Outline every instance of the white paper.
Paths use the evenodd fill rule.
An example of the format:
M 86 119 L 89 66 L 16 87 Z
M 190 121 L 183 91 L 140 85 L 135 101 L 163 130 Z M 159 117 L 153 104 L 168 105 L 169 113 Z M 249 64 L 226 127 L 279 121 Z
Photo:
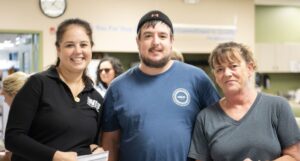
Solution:
M 108 151 L 103 151 L 105 152 L 98 153 L 96 154 L 84 155 L 77 157 L 77 160 L 80 161 L 108 161 L 108 153 L 109 155 Z

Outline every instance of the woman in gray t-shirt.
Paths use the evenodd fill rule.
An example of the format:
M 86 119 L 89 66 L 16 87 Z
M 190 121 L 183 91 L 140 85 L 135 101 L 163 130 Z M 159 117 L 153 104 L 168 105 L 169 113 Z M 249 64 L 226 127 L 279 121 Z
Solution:
M 300 132 L 290 107 L 287 101 L 280 97 L 257 92 L 254 85 L 254 78 L 256 65 L 251 52 L 248 48 L 241 44 L 231 42 L 219 44 L 210 55 L 209 62 L 218 86 L 222 89 L 224 96 L 220 101 L 201 111 L 197 118 L 194 130 L 189 156 L 199 161 L 251 161 L 282 160 L 286 161 L 291 160 L 300 160 Z

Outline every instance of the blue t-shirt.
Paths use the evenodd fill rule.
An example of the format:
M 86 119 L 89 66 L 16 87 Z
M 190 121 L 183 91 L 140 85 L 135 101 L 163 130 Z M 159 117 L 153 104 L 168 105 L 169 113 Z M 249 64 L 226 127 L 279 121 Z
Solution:
M 175 61 L 169 70 L 159 75 L 151 76 L 144 73 L 137 67 L 131 69 L 114 80 L 107 91 L 104 103 L 104 116 L 103 128 L 104 132 L 109 132 L 117 130 L 121 130 L 120 154 L 120 161 L 186 161 L 189 149 L 194 122 L 199 111 L 211 104 L 219 100 L 219 96 L 213 84 L 206 74 L 200 69 L 187 64 Z

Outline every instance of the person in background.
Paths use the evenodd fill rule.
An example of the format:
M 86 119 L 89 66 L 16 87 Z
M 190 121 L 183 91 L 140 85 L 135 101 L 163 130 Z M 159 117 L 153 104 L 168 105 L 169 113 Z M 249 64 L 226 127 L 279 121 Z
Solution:
M 1 93 L 4 97 L 5 102 L 6 102 L 10 107 L 12 103 L 15 96 L 22 87 L 26 81 L 28 77 L 28 76 L 26 73 L 19 71 L 9 75 L 3 79 L 2 85 L 2 89 Z
M 101 107 L 103 99 L 95 89 L 92 81 L 86 74 L 86 68 L 91 59 L 93 42 L 92 35 L 92 30 L 88 22 L 80 19 L 68 19 L 59 24 L 56 34 L 56 38 L 57 60 L 56 65 L 51 66 L 48 70 L 35 74 L 30 77 L 16 96 L 11 107 L 8 120 L 5 137 L 5 142 L 6 148 L 12 152 L 12 161 L 77 161 L 77 155 L 83 155 L 90 154 L 100 149 L 94 144 L 98 144 L 101 115 Z
M 112 57 L 107 56 L 101 59 L 97 68 L 96 75 L 96 88 L 102 96 L 103 98 L 104 96 L 108 87 L 112 81 L 114 79 L 124 72 L 123 65 L 122 65 L 119 59 Z
M 184 58 L 182 53 L 179 51 L 175 49 L 174 48 L 171 54 L 171 59 L 173 60 L 177 60 L 183 62 L 184 62 Z
M 280 97 L 258 92 L 255 88 L 254 80 L 256 65 L 252 53 L 249 48 L 241 44 L 233 42 L 226 42 L 218 45 L 212 52 L 209 58 L 209 63 L 214 75 L 216 82 L 223 91 L 224 97 L 220 101 L 201 111 L 198 116 L 195 124 L 189 156 L 199 161 L 258 161 L 275 160 L 277 161 L 300 160 L 300 132 L 288 102 L 284 99 Z
M 4 97 L 4 101 L 8 104 L 6 105 L 11 106 L 15 96 L 22 87 L 26 81 L 28 77 L 29 76 L 25 73 L 20 71 L 9 75 L 3 79 L 2 86 L 1 95 L 5 96 Z M 0 161 L 10 161 L 11 159 L 11 152 L 7 151 L 5 151 L 5 155 L 0 159 Z M 3 128 L 3 131 L 5 131 L 5 128 Z M 5 123 L 7 122 L 5 121 L 4 121 Z M 5 124 L 4 127 L 6 126 Z
M 109 87 L 105 97 L 103 113 L 103 137 L 102 142 L 104 150 L 109 150 L 109 161 L 187 161 L 187 158 L 194 122 L 199 111 L 211 104 L 219 100 L 219 96 L 212 82 L 202 69 L 177 61 L 171 60 L 172 47 L 174 40 L 172 22 L 162 11 L 154 10 L 145 14 L 140 20 L 138 24 L 136 41 L 139 50 L 140 64 L 130 69 L 114 80 Z
M 3 76 L 3 70 L 0 69 L 0 82 L 2 82 Z

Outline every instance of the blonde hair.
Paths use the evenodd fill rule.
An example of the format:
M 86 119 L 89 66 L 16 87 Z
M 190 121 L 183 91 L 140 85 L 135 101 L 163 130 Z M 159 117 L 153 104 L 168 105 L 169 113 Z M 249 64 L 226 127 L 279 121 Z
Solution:
M 171 54 L 171 59 L 173 60 L 177 60 L 183 62 L 184 62 L 184 58 L 182 53 L 179 51 L 175 49 L 174 48 Z
M 13 96 L 17 94 L 18 92 L 22 87 L 25 83 L 28 77 L 29 76 L 25 73 L 21 72 L 16 72 L 12 74 L 7 76 L 7 77 L 3 79 L 3 85 L 2 90 L 8 94 L 8 95 Z

